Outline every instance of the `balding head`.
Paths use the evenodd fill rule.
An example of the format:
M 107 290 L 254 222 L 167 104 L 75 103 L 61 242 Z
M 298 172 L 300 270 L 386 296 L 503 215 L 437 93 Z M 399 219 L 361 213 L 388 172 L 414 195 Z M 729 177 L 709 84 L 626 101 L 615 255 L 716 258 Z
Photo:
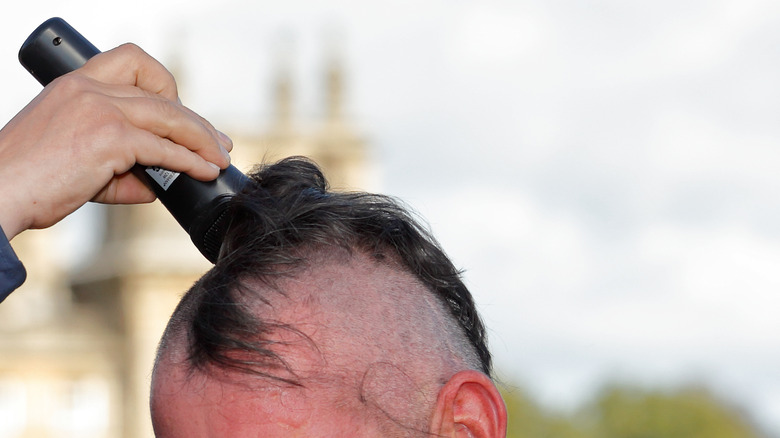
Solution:
M 186 294 L 172 318 L 161 343 L 153 379 L 152 408 L 155 431 L 160 437 L 307 436 L 423 436 L 455 432 L 456 404 L 455 396 L 488 385 L 489 406 L 503 405 L 488 377 L 491 363 L 484 342 L 484 330 L 457 272 L 435 243 L 397 204 L 386 198 L 363 194 L 348 195 L 327 193 L 321 175 L 306 161 L 287 161 L 255 174 L 256 187 L 235 202 L 234 221 L 217 265 Z M 498 414 L 496 427 L 500 430 L 502 416 Z M 483 411 L 476 417 L 488 418 Z
M 194 369 L 188 359 L 188 340 L 182 324 L 168 333 L 165 347 L 161 349 L 155 376 L 153 412 L 157 413 L 174 404 L 199 401 L 211 384 L 223 395 L 229 388 L 258 401 L 258 394 L 275 396 L 262 398 L 263 411 L 271 409 L 273 400 L 279 403 L 278 408 L 292 414 L 287 406 L 338 407 L 338 414 L 329 409 L 325 413 L 349 428 L 340 436 L 348 436 L 355 425 L 344 419 L 360 420 L 362 427 L 371 427 L 383 432 L 379 436 L 404 436 L 425 430 L 439 389 L 457 371 L 473 367 L 463 353 L 467 348 L 463 335 L 445 328 L 454 325 L 445 310 L 416 278 L 400 269 L 397 263 L 373 258 L 367 254 L 338 251 L 317 254 L 295 276 L 282 279 L 272 287 L 259 281 L 247 280 L 243 306 L 269 329 L 252 335 L 277 356 L 265 366 L 255 365 L 257 371 L 221 368 L 212 364 Z M 224 418 L 224 403 L 204 405 L 209 414 L 198 418 Z M 158 378 L 176 374 L 177 379 Z M 276 412 L 269 412 L 260 419 L 264 420 Z M 231 352 L 238 356 L 252 352 Z

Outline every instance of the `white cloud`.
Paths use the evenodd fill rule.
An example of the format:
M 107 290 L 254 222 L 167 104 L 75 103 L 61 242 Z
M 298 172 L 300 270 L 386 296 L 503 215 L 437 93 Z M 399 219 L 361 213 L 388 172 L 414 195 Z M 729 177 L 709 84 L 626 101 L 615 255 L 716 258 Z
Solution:
M 194 109 L 228 120 L 245 118 L 261 125 L 263 87 L 272 67 L 272 41 L 283 28 L 296 33 L 304 112 L 316 112 L 321 27 L 343 22 L 351 77 L 350 101 L 386 161 L 386 186 L 402 190 L 429 220 L 447 250 L 464 269 L 492 331 L 498 363 L 527 382 L 549 402 L 571 404 L 605 379 L 618 376 L 659 384 L 699 377 L 736 397 L 765 419 L 778 418 L 780 341 L 773 313 L 778 306 L 780 247 L 778 115 L 780 65 L 774 52 L 779 39 L 778 3 L 770 0 L 626 2 L 482 2 L 409 1 L 387 3 L 339 1 L 326 4 L 304 1 L 276 3 L 139 2 L 120 15 L 105 15 L 105 4 L 86 1 L 16 4 L 13 20 L 0 30 L 6 44 L 0 51 L 5 63 L 2 113 L 7 120 L 40 89 L 15 62 L 17 44 L 44 18 L 39 11 L 68 18 L 101 47 L 131 39 L 165 56 L 181 24 L 188 40 L 179 47 L 193 69 L 188 84 Z

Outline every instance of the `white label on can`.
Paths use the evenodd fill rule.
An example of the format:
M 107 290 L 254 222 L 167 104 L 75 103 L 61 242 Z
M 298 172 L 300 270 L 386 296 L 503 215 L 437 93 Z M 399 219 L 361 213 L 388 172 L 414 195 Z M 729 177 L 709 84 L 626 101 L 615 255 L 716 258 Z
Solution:
M 171 171 L 157 167 L 148 167 L 145 171 L 163 190 L 167 190 L 174 181 L 181 173 Z

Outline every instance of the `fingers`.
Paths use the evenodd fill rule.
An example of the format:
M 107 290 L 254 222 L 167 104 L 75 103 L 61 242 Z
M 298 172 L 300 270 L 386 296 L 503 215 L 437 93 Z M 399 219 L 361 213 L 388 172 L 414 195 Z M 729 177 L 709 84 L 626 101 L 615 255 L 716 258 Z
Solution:
M 162 151 L 153 151 L 147 147 L 143 156 L 139 154 L 137 159 L 139 163 L 150 165 L 150 163 L 142 163 L 150 156 L 158 156 L 157 152 L 164 154 L 176 154 L 176 145 L 180 145 L 197 154 L 194 158 L 207 161 L 215 164 L 220 168 L 225 168 L 231 163 L 227 148 L 232 148 L 232 143 L 224 135 L 220 135 L 211 125 L 191 111 L 178 104 L 165 99 L 141 97 L 116 99 L 115 104 L 135 127 L 153 134 L 160 139 L 152 139 L 140 146 L 164 147 Z M 180 170 L 165 166 L 166 163 L 152 163 L 173 170 Z M 166 142 L 161 139 L 171 140 Z
M 230 162 L 228 152 L 232 150 L 232 141 L 224 134 L 218 131 L 207 121 L 191 110 L 181 105 L 174 78 L 165 67 L 134 44 L 125 44 L 114 49 L 97 55 L 88 61 L 76 74 L 83 75 L 96 81 L 95 85 L 100 86 L 105 94 L 120 97 L 134 96 L 148 98 L 131 101 L 126 100 L 119 106 L 128 118 L 141 129 L 145 129 L 197 153 L 220 168 L 226 168 Z M 153 98 L 158 96 L 164 98 L 167 102 L 159 101 L 155 102 Z
M 91 200 L 94 202 L 113 204 L 124 204 L 147 203 L 154 201 L 156 198 L 155 194 L 143 183 L 131 173 L 129 172 L 115 177 L 105 186 L 99 191 L 95 195 Z
M 214 126 L 205 119 L 190 109 L 184 106 L 179 102 L 174 102 L 146 90 L 133 86 L 109 85 L 98 82 L 93 79 L 86 77 L 87 80 L 93 81 L 93 86 L 98 87 L 103 94 L 119 98 L 128 97 L 133 97 L 155 99 L 161 99 L 160 105 L 176 109 L 183 112 L 194 121 L 198 121 L 221 146 L 228 152 L 232 151 L 233 145 L 232 141 L 228 136 L 214 128 Z M 170 114 L 167 109 L 153 113 L 158 118 L 162 117 L 161 122 L 165 121 L 165 117 Z M 75 76 L 81 73 L 74 73 Z M 166 134 L 162 137 L 168 137 Z M 219 166 L 224 168 L 226 166 Z
M 132 139 L 134 143 L 136 162 L 146 166 L 157 166 L 173 171 L 186 173 L 196 179 L 203 181 L 209 181 L 214 179 L 219 175 L 220 169 L 216 164 L 205 160 L 195 153 L 182 148 L 176 143 L 143 130 L 135 130 L 136 136 Z
M 196 118 L 213 133 L 214 133 L 219 140 L 221 145 L 224 147 L 227 152 L 231 152 L 233 148 L 233 144 L 232 140 L 227 135 L 213 127 L 208 121 L 193 111 L 186 107 L 182 106 L 183 110 L 189 113 L 191 116 Z
M 100 82 L 118 85 L 131 85 L 174 101 L 178 101 L 178 93 L 175 81 L 171 73 L 160 63 L 137 46 L 133 44 L 125 44 L 112 50 L 96 55 L 78 70 L 82 73 Z

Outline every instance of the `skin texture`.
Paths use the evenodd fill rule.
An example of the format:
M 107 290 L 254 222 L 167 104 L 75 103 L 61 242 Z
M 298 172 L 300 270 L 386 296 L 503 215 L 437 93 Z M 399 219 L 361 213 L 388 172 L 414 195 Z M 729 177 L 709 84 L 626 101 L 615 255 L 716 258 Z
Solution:
M 233 371 L 210 368 L 207 372 L 191 371 L 186 362 L 186 334 L 179 333 L 160 354 L 153 378 L 151 407 L 156 436 L 161 438 L 252 437 L 328 437 L 346 436 L 391 437 L 442 436 L 475 436 L 492 437 L 505 435 L 506 413 L 501 397 L 488 377 L 477 371 L 469 370 L 453 351 L 455 346 L 441 328 L 446 321 L 441 308 L 417 280 L 391 263 L 376 261 L 363 253 L 349 256 L 320 258 L 295 278 L 282 281 L 275 290 L 258 284 L 253 285 L 269 303 L 251 303 L 254 312 L 269 321 L 285 324 L 287 328 L 275 330 L 270 336 L 276 343 L 276 352 L 286 360 L 289 370 L 276 370 L 280 377 L 293 378 L 299 382 L 297 386 Z
M 220 169 L 228 166 L 232 142 L 205 120 L 179 103 L 175 81 L 167 69 L 135 45 L 127 44 L 94 57 L 83 67 L 52 82 L 0 131 L 0 197 L 3 201 L 0 223 L 8 239 L 26 229 L 51 226 L 90 200 L 106 203 L 140 203 L 154 201 L 154 194 L 128 171 L 136 163 L 184 172 L 199 180 L 215 179 Z

